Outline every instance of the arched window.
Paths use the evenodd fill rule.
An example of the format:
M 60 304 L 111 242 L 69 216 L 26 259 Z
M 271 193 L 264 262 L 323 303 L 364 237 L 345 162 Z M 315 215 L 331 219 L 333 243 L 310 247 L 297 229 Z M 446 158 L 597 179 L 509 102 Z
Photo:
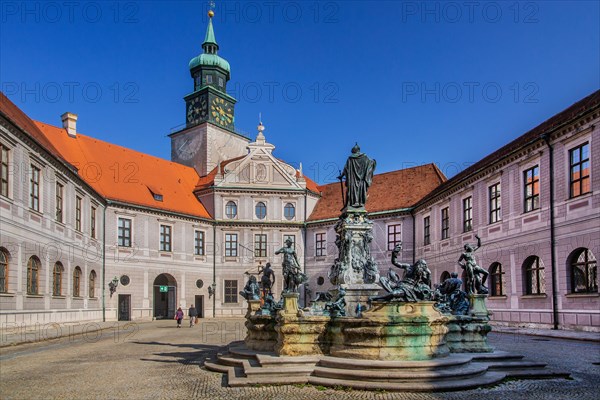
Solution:
M 82 273 L 81 269 L 78 266 L 74 269 L 73 274 L 73 297 L 80 297 L 81 277 Z
M 89 275 L 89 298 L 95 298 L 95 292 L 96 280 L 97 276 L 94 270 L 92 270 Z
M 526 295 L 545 294 L 545 274 L 544 265 L 539 256 L 530 256 L 525 261 L 523 265 L 525 290 L 524 291 Z
M 491 265 L 489 269 L 491 289 L 491 296 L 503 296 L 503 278 L 504 272 L 502 268 L 502 263 L 496 262 Z
M 568 259 L 569 260 L 571 275 L 571 293 L 598 293 L 598 287 L 597 262 L 592 252 L 586 248 L 580 248 L 572 252 Z
M 226 205 L 225 211 L 226 215 L 227 218 L 232 219 L 236 217 L 237 215 L 237 205 L 235 202 L 231 201 L 229 201 Z
M 264 202 L 258 202 L 255 207 L 256 217 L 259 219 L 264 219 L 266 216 L 266 210 L 267 212 L 266 206 Z
M 8 278 L 9 266 L 8 262 L 10 258 L 8 251 L 0 247 L 0 293 L 8 293 Z
M 39 276 L 41 265 L 40 260 L 36 256 L 32 256 L 28 261 L 27 268 L 27 294 L 33 295 L 37 295 L 39 290 Z
M 443 271 L 440 277 L 440 283 L 442 283 L 446 281 L 446 280 L 450 278 L 450 273 L 447 271 Z
M 295 205 L 291 203 L 287 203 L 284 207 L 284 216 L 287 220 L 291 220 L 295 218 Z
M 63 265 L 59 262 L 56 262 L 54 266 L 53 273 L 53 281 L 52 292 L 54 296 L 61 296 L 62 294 L 62 281 L 64 269 Z

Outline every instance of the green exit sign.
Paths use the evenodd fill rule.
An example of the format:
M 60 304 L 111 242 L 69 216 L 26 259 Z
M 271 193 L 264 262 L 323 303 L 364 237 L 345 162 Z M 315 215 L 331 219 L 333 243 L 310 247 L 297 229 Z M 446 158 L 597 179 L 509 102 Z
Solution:
M 161 286 L 159 287 L 160 291 L 161 292 L 168 292 L 168 286 Z

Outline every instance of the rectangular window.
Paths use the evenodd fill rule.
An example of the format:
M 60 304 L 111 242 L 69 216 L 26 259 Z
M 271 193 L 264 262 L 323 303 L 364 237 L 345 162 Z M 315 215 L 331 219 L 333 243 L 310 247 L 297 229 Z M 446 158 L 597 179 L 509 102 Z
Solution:
M 441 209 L 441 239 L 445 239 L 449 238 L 449 209 L 448 207 Z
M 315 253 L 316 257 L 322 257 L 326 255 L 326 244 L 325 233 L 317 233 L 315 236 Z
M 40 198 L 40 169 L 33 165 L 31 165 L 30 188 L 30 208 L 36 211 L 40 211 L 40 206 L 39 202 Z
M 224 303 L 237 303 L 238 301 L 238 284 L 237 280 L 225 280 L 224 283 Z
M 387 243 L 388 251 L 390 251 L 394 250 L 395 246 L 401 242 L 401 224 L 396 224 L 392 225 L 388 225 L 387 230 Z
M 539 196 L 540 192 L 539 173 L 539 166 L 535 166 L 531 168 L 524 171 L 524 212 L 528 212 L 539 208 Z
M 267 235 L 265 234 L 256 234 L 255 237 L 255 257 L 266 257 L 267 255 Z
M 57 182 L 56 185 L 56 200 L 55 198 L 56 204 L 56 221 L 59 222 L 63 222 L 63 196 L 64 186 L 60 183 Z
M 463 230 L 464 232 L 468 232 L 472 230 L 472 198 L 471 196 L 464 199 L 463 200 Z
M 424 241 L 424 245 L 428 245 L 431 243 L 430 238 L 430 217 L 428 216 L 423 218 L 423 231 L 424 235 L 423 239 Z
M 585 143 L 569 151 L 570 175 L 570 197 L 573 198 L 590 192 L 590 166 L 589 143 Z
M 9 193 L 9 152 L 8 148 L 1 144 L 0 145 L 0 194 L 3 196 L 8 197 Z
M 501 199 L 500 182 L 489 187 L 489 223 L 491 224 L 497 222 L 501 220 Z
M 90 235 L 92 238 L 96 238 L 96 208 L 93 206 L 91 206 L 90 213 Z
M 172 227 L 168 225 L 160 225 L 160 251 L 169 252 L 171 252 L 172 244 Z
M 132 231 L 132 220 L 125 218 L 118 218 L 118 246 L 125 247 L 131 247 Z
M 295 235 L 283 235 L 283 242 L 284 246 L 285 244 L 288 240 L 291 240 L 292 244 L 291 248 L 295 250 Z
M 77 196 L 76 197 L 76 203 L 75 222 L 75 229 L 80 232 L 81 232 L 81 211 L 82 201 L 81 197 Z
M 218 79 L 218 83 L 220 87 L 223 87 L 224 85 L 224 81 L 222 77 L 219 77 Z
M 208 84 L 212 84 L 213 80 L 212 78 L 214 78 L 211 75 L 207 75 L 206 78 L 206 83 Z
M 228 257 L 237 257 L 238 253 L 238 235 L 236 234 L 226 234 L 225 237 L 225 256 Z
M 199 256 L 204 256 L 205 254 L 205 235 L 203 231 L 199 231 L 197 230 L 195 231 L 194 244 L 194 255 Z

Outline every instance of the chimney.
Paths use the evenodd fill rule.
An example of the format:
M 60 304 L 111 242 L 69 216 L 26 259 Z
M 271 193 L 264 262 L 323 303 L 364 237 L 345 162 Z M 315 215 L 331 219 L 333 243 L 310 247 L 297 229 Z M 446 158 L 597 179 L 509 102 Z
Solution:
M 69 137 L 76 138 L 76 124 L 78 117 L 77 115 L 69 112 L 65 112 L 65 113 L 61 115 L 62 122 L 63 126 L 63 128 L 67 130 Z

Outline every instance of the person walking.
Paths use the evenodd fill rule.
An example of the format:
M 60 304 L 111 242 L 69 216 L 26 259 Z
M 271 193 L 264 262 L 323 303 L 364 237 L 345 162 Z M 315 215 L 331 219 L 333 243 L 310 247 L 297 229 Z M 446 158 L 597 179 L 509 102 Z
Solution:
M 193 327 L 196 321 L 198 314 L 198 313 L 194 305 L 192 304 L 189 309 L 188 312 L 188 314 L 190 318 L 190 327 Z
M 184 313 L 181 308 L 182 307 L 179 307 L 175 314 L 175 318 L 177 321 L 177 328 L 181 328 L 181 324 L 182 320 L 184 317 Z

